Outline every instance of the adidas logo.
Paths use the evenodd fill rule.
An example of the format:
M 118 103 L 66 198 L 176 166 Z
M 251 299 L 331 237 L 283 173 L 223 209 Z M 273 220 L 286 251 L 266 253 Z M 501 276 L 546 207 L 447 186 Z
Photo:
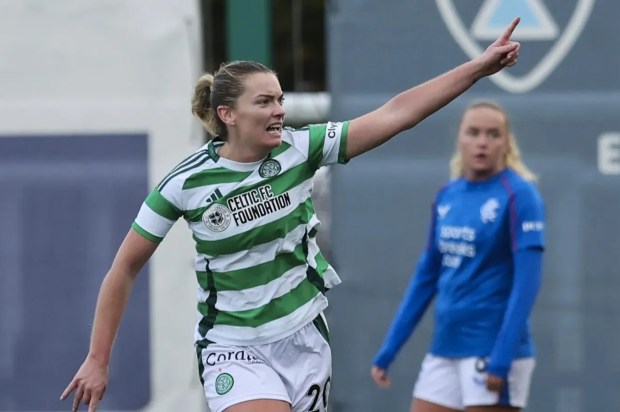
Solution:
M 223 197 L 219 189 L 216 189 L 214 193 L 210 194 L 212 195 L 206 199 L 206 203 L 211 203 Z

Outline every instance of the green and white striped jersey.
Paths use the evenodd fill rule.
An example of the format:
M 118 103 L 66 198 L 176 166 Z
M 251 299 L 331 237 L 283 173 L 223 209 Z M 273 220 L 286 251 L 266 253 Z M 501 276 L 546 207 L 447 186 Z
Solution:
M 314 174 L 319 167 L 339 162 L 345 163 L 346 138 L 348 123 L 330 123 L 298 129 L 284 128 L 282 135 L 282 144 L 271 152 L 267 158 L 255 163 L 239 163 L 218 156 L 217 149 L 223 142 L 211 141 L 174 168 L 149 195 L 143 204 L 132 226 L 142 236 L 156 242 L 161 241 L 176 220 L 182 216 L 187 222 L 196 243 L 195 269 L 199 286 L 197 307 L 200 314 L 194 337 L 199 345 L 209 341 L 232 345 L 253 345 L 274 342 L 292 334 L 314 319 L 327 305 L 325 291 L 340 283 L 338 276 L 322 255 L 316 243 L 316 233 L 320 223 L 315 213 L 311 198 Z

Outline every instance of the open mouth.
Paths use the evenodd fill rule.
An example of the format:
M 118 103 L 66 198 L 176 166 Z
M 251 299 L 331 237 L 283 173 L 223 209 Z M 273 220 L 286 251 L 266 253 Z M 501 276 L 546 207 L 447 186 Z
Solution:
M 268 133 L 275 135 L 280 135 L 282 131 L 282 124 L 280 123 L 276 123 L 271 125 L 266 129 Z
M 480 154 L 476 154 L 475 157 L 476 160 L 483 161 L 487 159 L 487 155 L 486 154 L 478 153 Z

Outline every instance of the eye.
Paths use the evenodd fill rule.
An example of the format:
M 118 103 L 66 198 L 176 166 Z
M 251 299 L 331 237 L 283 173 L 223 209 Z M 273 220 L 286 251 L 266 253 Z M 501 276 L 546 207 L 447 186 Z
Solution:
M 478 134 L 478 129 L 470 128 L 468 129 L 466 129 L 465 134 L 469 136 L 477 136 Z

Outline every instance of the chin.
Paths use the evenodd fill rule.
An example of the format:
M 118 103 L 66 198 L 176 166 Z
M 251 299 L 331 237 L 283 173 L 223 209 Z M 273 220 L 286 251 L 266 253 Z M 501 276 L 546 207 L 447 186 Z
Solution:
M 276 148 L 280 146 L 282 142 L 282 138 L 280 137 L 270 137 L 269 139 L 264 142 L 264 146 L 269 148 L 272 149 Z
M 479 175 L 492 174 L 493 172 L 492 168 L 484 167 L 479 167 L 477 168 L 472 168 L 472 170 L 474 173 Z
M 485 179 L 489 177 L 493 174 L 493 170 L 489 168 L 471 168 L 470 170 L 471 176 L 475 179 Z

